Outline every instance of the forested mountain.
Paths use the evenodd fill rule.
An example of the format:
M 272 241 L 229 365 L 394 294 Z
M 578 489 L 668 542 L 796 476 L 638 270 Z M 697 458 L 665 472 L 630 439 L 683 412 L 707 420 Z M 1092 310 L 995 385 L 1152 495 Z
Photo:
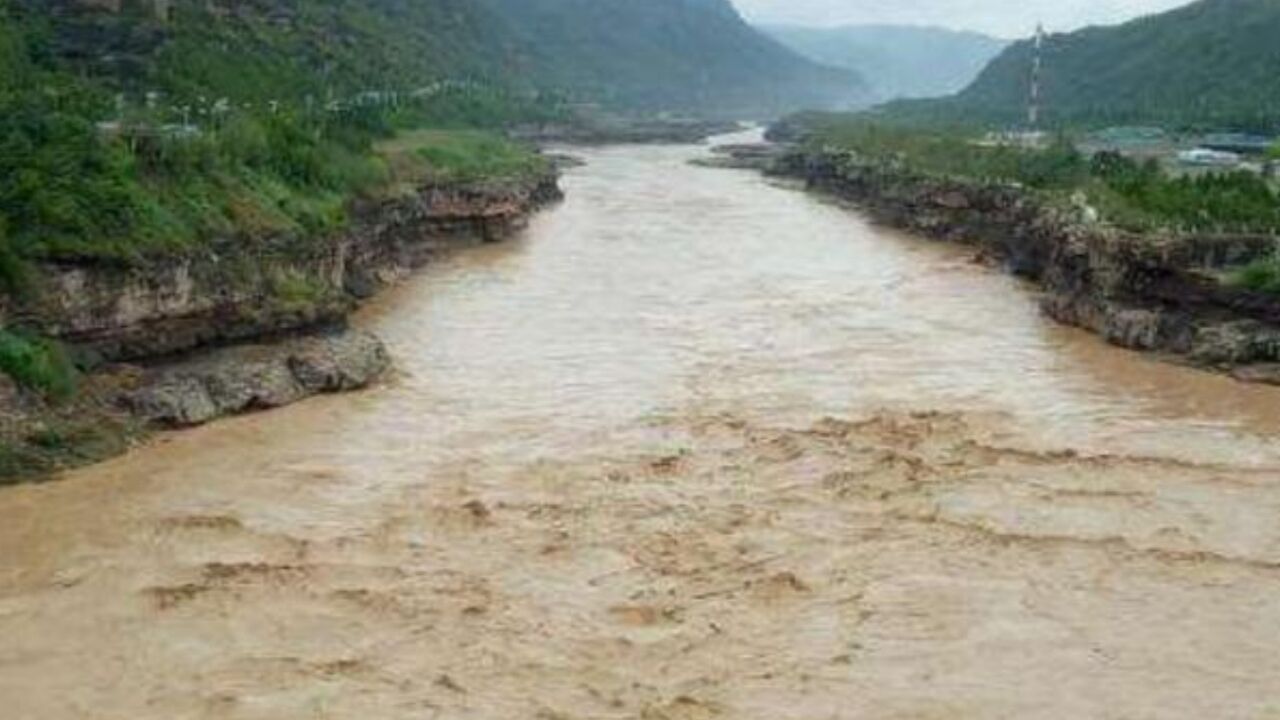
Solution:
M 727 0 L 367 0 L 7 0 L 24 19 L 24 33 L 33 28 L 42 38 L 41 52 L 75 67 L 78 72 L 141 94 L 152 89 L 178 96 L 220 95 L 239 101 L 311 97 L 321 99 L 365 90 L 418 88 L 440 78 L 478 80 L 513 88 L 545 90 L 625 109 L 748 115 L 771 114 L 803 107 L 848 107 L 866 100 L 865 88 L 855 73 L 819 65 L 785 48 L 745 24 Z
M 818 62 L 857 71 L 866 79 L 877 99 L 882 101 L 903 98 L 923 98 L 949 95 L 961 90 L 974 80 L 983 68 L 1009 44 L 1005 41 L 982 34 L 929 27 L 877 25 L 818 28 L 792 26 L 766 26 L 761 29 L 785 45 Z
M 1043 110 L 1047 123 L 1100 125 L 1138 123 L 1280 131 L 1280 3 L 1275 0 L 1200 0 L 1185 7 L 1112 27 L 1096 27 L 1047 37 L 1043 51 Z M 969 88 L 946 100 L 902 103 L 889 106 L 885 112 L 900 118 L 929 121 L 965 120 L 1004 125 L 1019 124 L 1025 116 L 1033 45 L 1030 41 L 1016 43 L 995 59 Z
M 160 91 L 173 94 L 218 93 L 239 100 L 348 93 L 362 89 L 414 87 L 436 78 L 497 76 L 500 72 L 509 34 L 502 19 L 474 0 L 8 0 L 26 33 L 36 32 L 49 62 L 59 61 L 98 81 L 117 84 L 126 91 Z
M 485 0 L 515 28 L 523 50 L 516 67 L 522 74 L 590 98 L 628 107 L 675 110 L 688 109 L 725 116 L 761 115 L 797 107 L 848 107 L 865 103 L 868 94 L 864 82 L 854 72 L 822 66 L 787 49 L 746 24 L 727 0 Z

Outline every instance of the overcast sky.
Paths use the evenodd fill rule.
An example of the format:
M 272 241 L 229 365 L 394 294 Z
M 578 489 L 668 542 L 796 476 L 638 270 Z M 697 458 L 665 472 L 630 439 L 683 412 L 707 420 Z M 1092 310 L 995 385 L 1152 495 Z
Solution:
M 875 23 L 930 25 L 977 30 L 1004 37 L 1014 38 L 1031 35 L 1038 20 L 1043 22 L 1050 31 L 1066 31 L 1090 24 L 1109 24 L 1187 4 L 1190 0 L 733 0 L 745 16 L 754 21 L 822 26 Z

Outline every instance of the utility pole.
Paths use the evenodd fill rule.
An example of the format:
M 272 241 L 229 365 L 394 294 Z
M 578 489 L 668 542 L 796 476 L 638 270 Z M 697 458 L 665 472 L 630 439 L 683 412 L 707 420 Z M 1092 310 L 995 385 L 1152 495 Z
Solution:
M 1043 24 L 1038 24 L 1033 46 L 1033 54 L 1030 83 L 1028 111 L 1028 121 L 1029 129 L 1034 130 L 1038 129 L 1041 111 L 1042 52 L 1044 43 L 1044 31 Z

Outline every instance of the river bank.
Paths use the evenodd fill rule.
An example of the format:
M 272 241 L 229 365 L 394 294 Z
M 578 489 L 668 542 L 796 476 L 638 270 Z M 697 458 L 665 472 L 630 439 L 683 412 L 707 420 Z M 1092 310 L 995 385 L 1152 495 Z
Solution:
M 803 181 L 808 188 L 854 203 L 879 223 L 933 239 L 975 247 L 980 257 L 1035 282 L 1043 291 L 1041 308 L 1053 320 L 1094 332 L 1112 344 L 1129 349 L 1156 353 L 1170 360 L 1228 374 L 1242 381 L 1280 384 L 1280 296 L 1226 283 L 1230 271 L 1276 252 L 1277 238 L 1267 235 L 1146 234 L 1125 231 L 1096 222 L 1084 201 L 1057 203 L 1015 185 L 925 174 L 902 166 L 865 161 L 852 152 L 831 149 L 809 150 L 784 145 L 770 149 L 748 145 L 728 148 L 717 161 L 719 165 L 748 168 Z
M 346 230 L 317 237 L 290 235 L 254 239 L 232 238 L 190 254 L 123 266 L 97 262 L 39 265 L 40 291 L 22 299 L 6 297 L 0 315 L 65 345 L 82 363 L 92 367 L 73 398 L 55 403 L 7 382 L 0 399 L 0 482 L 35 477 L 118 454 L 153 428 L 187 427 L 237 413 L 282 406 L 316 394 L 364 388 L 391 367 L 387 351 L 378 338 L 346 329 L 345 320 L 360 303 L 424 265 L 458 249 L 505 240 L 521 230 L 532 213 L 562 198 L 554 167 L 507 179 L 427 183 L 399 195 L 355 201 Z

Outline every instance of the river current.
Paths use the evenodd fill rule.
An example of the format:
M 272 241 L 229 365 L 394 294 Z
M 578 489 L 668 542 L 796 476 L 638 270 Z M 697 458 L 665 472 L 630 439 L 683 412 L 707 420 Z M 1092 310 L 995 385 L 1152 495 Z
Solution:
M 361 311 L 355 322 L 387 340 L 399 370 L 379 387 L 163 437 L 123 457 L 43 485 L 0 490 L 0 717 L 19 719 L 541 718 L 821 720 L 831 718 L 1280 718 L 1280 389 L 1245 384 L 1118 349 L 1041 317 L 1033 287 L 973 260 L 971 252 L 876 227 L 852 209 L 749 172 L 691 166 L 703 146 L 573 148 L 587 163 L 565 174 L 566 202 L 539 215 L 516 241 L 459 253 L 424 270 Z

